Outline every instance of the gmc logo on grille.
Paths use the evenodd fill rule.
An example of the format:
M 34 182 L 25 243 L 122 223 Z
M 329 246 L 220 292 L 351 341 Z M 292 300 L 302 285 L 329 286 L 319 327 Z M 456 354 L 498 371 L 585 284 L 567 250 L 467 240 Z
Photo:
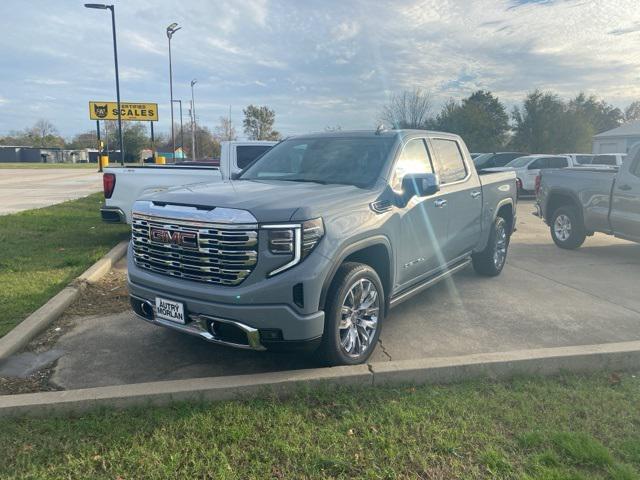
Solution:
M 196 233 L 188 232 L 174 231 L 156 228 L 151 228 L 149 234 L 151 241 L 159 243 L 169 244 L 193 248 L 198 248 L 198 238 Z

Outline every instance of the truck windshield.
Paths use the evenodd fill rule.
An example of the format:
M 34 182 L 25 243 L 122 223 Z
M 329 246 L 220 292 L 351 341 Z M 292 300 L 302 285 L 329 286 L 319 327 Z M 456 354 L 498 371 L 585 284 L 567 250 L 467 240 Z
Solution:
M 395 141 L 394 137 L 336 137 L 293 138 L 280 143 L 266 153 L 243 173 L 239 178 L 249 180 L 275 180 L 354 185 L 360 187 L 370 187 L 379 176 Z

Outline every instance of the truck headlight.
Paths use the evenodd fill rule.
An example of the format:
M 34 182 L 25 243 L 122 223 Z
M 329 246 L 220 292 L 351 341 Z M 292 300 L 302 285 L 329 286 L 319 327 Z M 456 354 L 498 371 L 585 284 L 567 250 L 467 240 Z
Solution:
M 300 224 L 264 225 L 262 227 L 268 230 L 268 246 L 270 253 L 278 255 L 292 255 L 293 257 L 290 262 L 270 272 L 268 276 L 272 276 L 294 266 L 307 257 L 316 246 L 324 235 L 324 228 L 322 218 L 311 219 Z

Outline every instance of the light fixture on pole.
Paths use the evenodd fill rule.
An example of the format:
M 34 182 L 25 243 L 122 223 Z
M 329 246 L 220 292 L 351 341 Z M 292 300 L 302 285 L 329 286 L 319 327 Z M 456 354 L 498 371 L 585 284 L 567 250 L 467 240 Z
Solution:
M 172 23 L 167 27 L 166 32 L 168 40 L 169 48 L 169 62 L 170 84 L 170 95 L 171 103 L 170 101 L 171 111 L 171 132 L 174 160 L 175 158 L 175 144 L 174 121 L 173 101 L 172 78 L 172 70 L 171 47 L 171 40 L 174 33 L 181 29 L 177 23 Z
M 192 100 L 191 101 L 191 114 L 192 126 L 191 130 L 192 136 L 192 159 L 195 160 L 196 158 L 195 130 L 196 126 L 195 106 L 194 93 L 194 86 L 197 82 L 197 79 L 192 79 L 190 83 L 191 87 Z
M 122 128 L 121 113 L 121 106 L 119 82 L 118 57 L 117 54 L 116 28 L 115 21 L 115 10 L 114 5 L 88 3 L 83 6 L 87 7 L 85 8 L 107 10 L 108 8 L 111 12 L 114 55 L 115 68 L 116 88 L 118 115 L 118 131 L 120 154 L 121 164 L 124 165 L 124 152 Z

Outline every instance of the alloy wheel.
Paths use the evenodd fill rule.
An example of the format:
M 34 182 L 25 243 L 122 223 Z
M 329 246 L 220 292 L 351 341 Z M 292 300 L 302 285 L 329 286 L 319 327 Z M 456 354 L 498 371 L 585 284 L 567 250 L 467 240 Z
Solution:
M 371 348 L 371 341 L 375 336 L 378 325 L 378 321 L 380 310 L 379 292 L 374 283 L 365 278 L 357 280 L 350 288 L 343 300 L 340 312 L 341 317 L 339 327 L 340 343 L 341 347 L 346 354 L 355 358 L 362 356 Z
M 497 269 L 500 269 L 504 263 L 506 259 L 507 253 L 507 236 L 504 224 L 499 224 L 496 228 L 496 243 L 494 253 L 494 264 Z
M 566 214 L 561 214 L 556 217 L 554 224 L 554 232 L 556 236 L 560 241 L 564 242 L 568 240 L 571 235 L 572 226 L 570 218 Z

